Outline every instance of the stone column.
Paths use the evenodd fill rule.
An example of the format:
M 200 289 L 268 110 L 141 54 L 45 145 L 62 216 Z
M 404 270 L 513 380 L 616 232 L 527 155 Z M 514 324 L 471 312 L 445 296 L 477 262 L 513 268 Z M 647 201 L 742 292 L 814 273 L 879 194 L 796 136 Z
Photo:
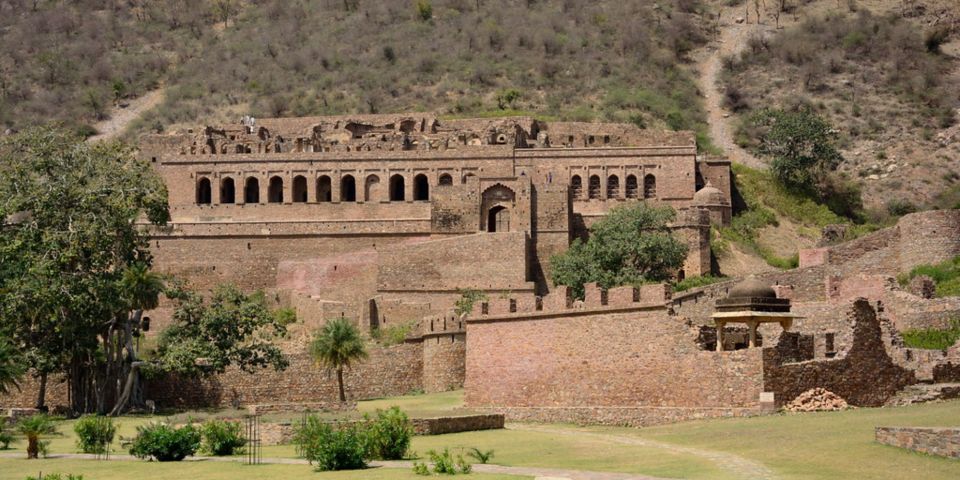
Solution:
M 756 337 L 758 322 L 756 321 L 747 322 L 749 333 L 749 342 L 748 347 L 752 348 L 756 347 Z
M 724 350 L 724 335 L 723 330 L 726 322 L 719 321 L 715 321 L 716 327 L 716 351 L 720 352 Z

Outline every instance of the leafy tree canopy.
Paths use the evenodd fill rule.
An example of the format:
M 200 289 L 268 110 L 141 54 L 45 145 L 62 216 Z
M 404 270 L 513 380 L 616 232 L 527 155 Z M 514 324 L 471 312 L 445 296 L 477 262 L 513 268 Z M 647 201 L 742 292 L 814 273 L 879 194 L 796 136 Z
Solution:
M 771 169 L 776 179 L 785 186 L 799 190 L 816 193 L 818 184 L 842 162 L 842 157 L 836 147 L 837 132 L 823 119 L 808 109 L 802 108 L 792 111 L 768 109 L 758 112 L 753 118 L 753 122 L 762 128 L 760 152 L 771 157 Z
M 572 288 L 575 297 L 583 298 L 585 283 L 596 282 L 603 288 L 669 279 L 680 268 L 687 255 L 687 246 L 672 236 L 668 223 L 675 218 L 675 212 L 669 207 L 653 207 L 641 202 L 634 205 L 615 208 L 605 217 L 591 227 L 589 238 L 585 243 L 579 239 L 574 241 L 568 251 L 551 258 L 552 280 L 555 285 L 565 285 Z
M 152 368 L 190 376 L 200 376 L 224 372 L 231 364 L 249 373 L 261 368 L 272 367 L 277 370 L 284 370 L 289 363 L 273 340 L 286 335 L 286 325 L 290 322 L 288 310 L 278 314 L 270 310 L 263 292 L 257 292 L 247 295 L 234 286 L 228 284 L 217 287 L 208 300 L 199 294 L 188 290 L 179 282 L 167 289 L 166 295 L 178 303 L 173 316 L 174 324 L 162 332 L 159 341 L 156 359 Z
M 100 342 L 116 318 L 130 311 L 129 296 L 122 294 L 124 272 L 135 264 L 150 265 L 146 236 L 138 221 L 142 219 L 161 225 L 169 219 L 166 188 L 149 164 L 137 160 L 129 148 L 119 143 L 88 144 L 55 128 L 36 128 L 0 140 L 0 329 L 6 328 L 14 343 L 25 350 L 31 367 L 47 373 L 60 369 L 67 372 L 75 409 L 87 412 L 92 392 L 87 389 L 99 358 Z

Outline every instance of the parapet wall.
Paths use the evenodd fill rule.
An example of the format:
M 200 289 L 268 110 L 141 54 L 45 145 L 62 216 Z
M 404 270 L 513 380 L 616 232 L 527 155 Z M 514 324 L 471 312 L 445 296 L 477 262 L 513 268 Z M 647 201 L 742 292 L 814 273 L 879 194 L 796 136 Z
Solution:
M 875 433 L 876 441 L 883 444 L 907 449 L 928 454 L 960 459 L 960 428 L 932 428 L 910 427 L 876 427 Z

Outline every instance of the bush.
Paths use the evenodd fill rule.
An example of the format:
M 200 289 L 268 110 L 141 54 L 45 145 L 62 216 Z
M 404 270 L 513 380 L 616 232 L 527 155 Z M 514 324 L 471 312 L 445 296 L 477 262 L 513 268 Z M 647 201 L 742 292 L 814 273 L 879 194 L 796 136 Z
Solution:
M 919 275 L 926 275 L 933 279 L 936 284 L 936 295 L 939 297 L 956 296 L 960 296 L 960 255 L 952 259 L 933 265 L 920 265 L 914 268 L 907 274 L 898 276 L 898 280 L 901 285 L 907 285 L 911 279 Z
M 673 285 L 673 292 L 679 292 L 708 285 L 722 281 L 727 280 L 727 277 L 718 277 L 710 275 L 705 275 L 703 276 L 698 276 L 685 278 L 684 280 L 677 282 Z M 486 463 L 484 460 L 480 463 Z
M 960 340 L 960 319 L 955 319 L 951 321 L 951 327 L 947 329 L 912 329 L 902 333 L 905 346 L 912 348 L 943 350 L 949 348 L 955 344 Z
M 56 419 L 46 414 L 41 413 L 20 419 L 17 425 L 17 430 L 26 437 L 28 443 L 27 448 L 28 459 L 36 459 L 40 453 L 46 458 L 46 448 L 49 442 L 41 441 L 41 437 L 47 435 L 52 434 L 57 432 Z
M 387 410 L 378 410 L 376 420 L 371 423 L 367 432 L 370 455 L 374 458 L 386 460 L 396 460 L 404 458 L 409 447 L 414 431 L 408 416 L 397 407 L 392 407 Z
M 84 453 L 89 453 L 101 455 L 108 453 L 110 445 L 113 441 L 116 432 L 116 428 L 111 418 L 91 415 L 82 417 L 77 421 L 74 427 L 74 431 L 77 436 L 77 447 Z
M 0 422 L 0 450 L 7 450 L 10 444 L 13 440 L 12 434 L 4 429 L 3 422 Z
M 459 473 L 468 474 L 472 472 L 472 466 L 460 455 L 454 460 L 448 449 L 444 448 L 442 452 L 431 450 L 427 452 L 433 465 L 433 473 L 452 475 Z
M 44 475 L 35 477 L 33 476 L 27 476 L 25 480 L 82 480 L 84 479 L 83 475 L 66 474 L 54 473 Z
M 130 449 L 130 454 L 142 459 L 154 458 L 158 461 L 182 461 L 185 457 L 194 455 L 201 445 L 201 434 L 196 428 L 190 425 L 177 428 L 164 423 L 152 423 L 137 427 L 138 433 Z
M 355 425 L 341 424 L 333 426 L 315 415 L 311 415 L 295 432 L 294 441 L 298 453 L 305 458 L 320 471 L 329 471 L 365 468 L 368 454 L 368 446 L 366 436 L 362 429 Z
M 413 472 L 418 475 L 428 476 L 431 474 L 428 465 L 424 463 L 420 462 L 413 462 Z
M 216 456 L 227 456 L 243 452 L 246 441 L 241 434 L 241 427 L 240 423 L 213 419 L 204 423 L 200 430 L 202 438 L 202 446 L 201 450 L 206 454 Z
M 468 457 L 469 456 L 477 461 L 482 464 L 487 464 L 494 455 L 494 450 L 483 451 L 473 446 L 468 453 Z

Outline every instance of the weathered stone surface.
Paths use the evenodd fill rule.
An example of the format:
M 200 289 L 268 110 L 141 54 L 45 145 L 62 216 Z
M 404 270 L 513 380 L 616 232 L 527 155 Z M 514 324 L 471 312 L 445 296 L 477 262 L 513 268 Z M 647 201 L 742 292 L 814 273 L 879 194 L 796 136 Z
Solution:
M 908 427 L 876 427 L 875 434 L 877 442 L 888 445 L 912 450 L 929 454 L 953 458 L 960 458 L 960 428 L 930 428 Z

